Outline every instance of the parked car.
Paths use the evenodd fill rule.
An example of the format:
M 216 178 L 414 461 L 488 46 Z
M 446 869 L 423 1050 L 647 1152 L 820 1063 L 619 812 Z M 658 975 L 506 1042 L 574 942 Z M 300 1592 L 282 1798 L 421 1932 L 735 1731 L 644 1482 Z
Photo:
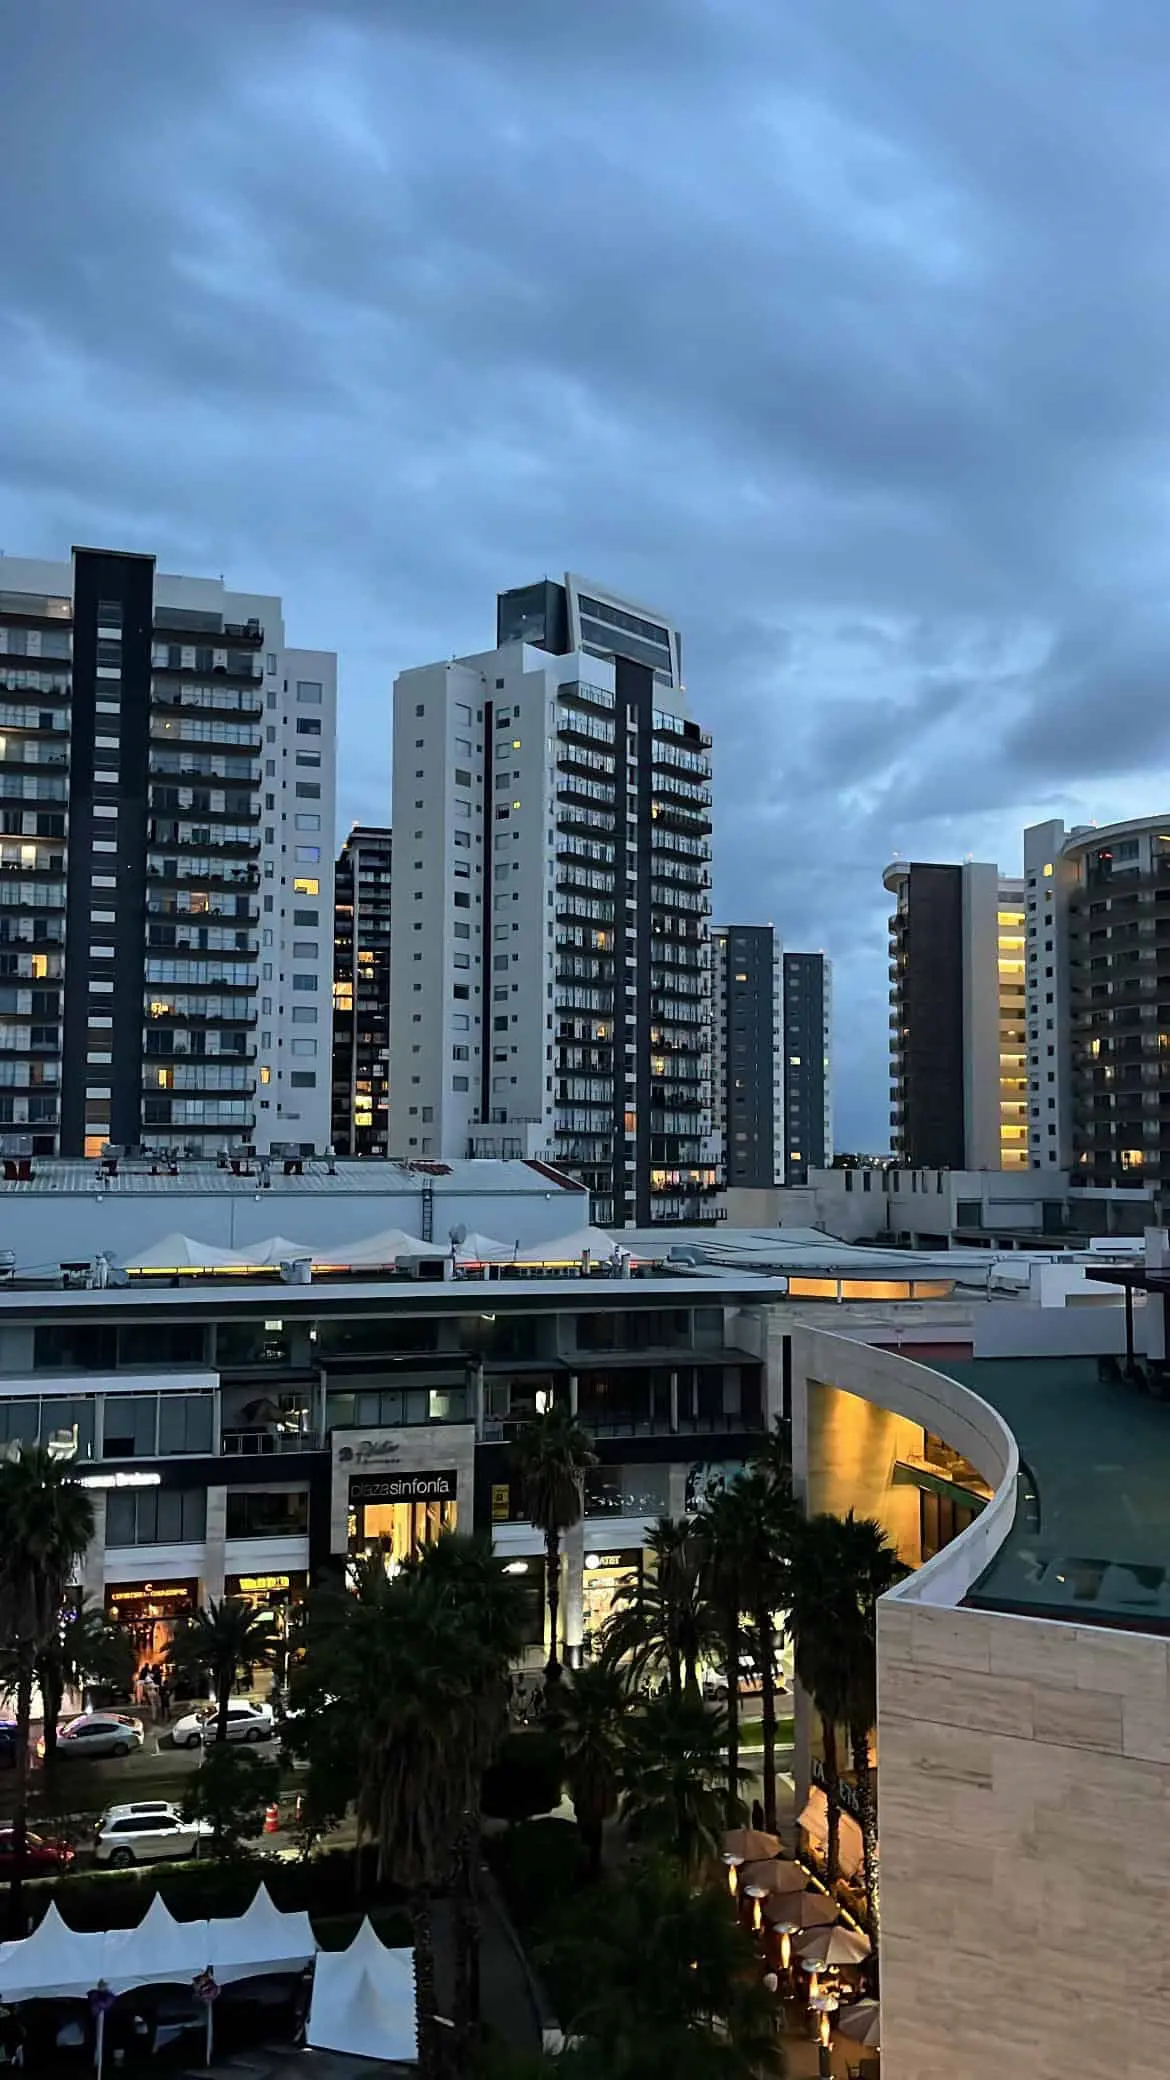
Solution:
M 275 1733 L 275 1722 L 271 1708 L 266 1705 L 256 1705 L 246 1701 L 236 1701 L 228 1707 L 227 1737 L 229 1741 L 257 1742 L 271 1740 Z M 182 1717 L 173 1725 L 174 1746 L 191 1748 L 213 1744 L 218 1713 L 216 1706 L 198 1709 Z
M 89 1712 L 81 1715 L 61 1727 L 58 1732 L 57 1755 L 60 1760 L 91 1759 L 126 1756 L 142 1747 L 145 1737 L 142 1725 L 137 1719 L 125 1714 Z M 38 1745 L 38 1754 L 44 1755 L 43 1739 Z
M 7 1769 L 15 1767 L 17 1743 L 17 1722 L 10 1718 L 0 1718 L 0 1769 Z
M 60 1838 L 48 1837 L 29 1831 L 26 1836 L 25 1856 L 21 1861 L 21 1876 L 43 1876 L 58 1875 L 68 1870 L 74 1859 L 75 1852 L 71 1844 Z M 12 1875 L 15 1867 L 15 1830 L 4 1826 L 0 1831 L 0 1884 Z
M 208 1822 L 185 1819 L 178 1807 L 165 1801 L 143 1801 L 110 1807 L 99 1821 L 95 1831 L 95 1862 L 117 1868 L 126 1868 L 136 1864 L 158 1861 L 170 1857 L 185 1857 L 197 1854 L 200 1842 L 212 1836 L 214 1830 Z

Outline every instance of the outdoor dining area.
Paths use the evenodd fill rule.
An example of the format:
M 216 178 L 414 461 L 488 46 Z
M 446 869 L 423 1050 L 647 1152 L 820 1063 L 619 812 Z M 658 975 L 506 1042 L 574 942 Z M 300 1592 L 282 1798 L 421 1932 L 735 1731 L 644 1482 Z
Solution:
M 722 1847 L 728 1890 L 741 1924 L 752 1932 L 756 1942 L 763 1984 L 775 1997 L 780 2009 L 790 2080 L 877 2080 L 880 2073 L 880 2003 L 867 1992 L 867 1968 L 871 1955 L 871 1940 L 842 1901 L 831 1895 L 814 1870 L 797 1856 L 787 1856 L 778 1836 L 748 1827 L 728 1830 Z

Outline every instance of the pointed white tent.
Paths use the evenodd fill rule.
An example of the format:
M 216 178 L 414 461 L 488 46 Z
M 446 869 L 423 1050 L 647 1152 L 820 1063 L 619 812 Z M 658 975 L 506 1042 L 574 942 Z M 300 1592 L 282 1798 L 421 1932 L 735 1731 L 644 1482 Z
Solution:
M 245 1255 L 236 1250 L 202 1242 L 178 1232 L 172 1232 L 150 1247 L 124 1259 L 123 1268 L 129 1271 L 164 1271 L 180 1269 L 211 1269 L 238 1266 L 249 1260 Z
M 207 1953 L 208 1921 L 177 1922 L 159 1893 L 155 1895 L 140 1925 L 132 1930 L 111 1932 L 102 1974 L 117 1991 L 148 1983 L 180 1983 L 188 1981 L 210 1961 Z
M 524 1265 L 563 1265 L 578 1262 L 587 1252 L 592 1263 L 604 1263 L 610 1261 L 621 1244 L 621 1238 L 594 1227 L 586 1227 L 548 1242 L 528 1246 L 519 1252 L 515 1261 Z
M 310 2047 L 387 2060 L 414 2060 L 417 2056 L 412 1952 L 408 1949 L 391 1950 L 382 1944 L 366 1918 L 347 1951 L 318 1955 L 306 2035 Z
M 276 1267 L 282 1262 L 303 1258 L 310 1258 L 314 1255 L 312 1247 L 280 1235 L 274 1235 L 259 1241 L 244 1244 L 236 1253 L 237 1261 L 251 1267 Z
M 262 1881 L 249 1908 L 240 1916 L 208 1922 L 207 1958 L 218 1980 L 224 1983 L 255 1974 L 293 1971 L 310 1962 L 317 1950 L 308 1912 L 283 1912 L 277 1909 Z
M 399 1258 L 420 1258 L 445 1257 L 449 1252 L 449 1245 L 429 1243 L 398 1228 L 392 1228 L 349 1242 L 313 1251 L 314 1263 L 352 1267 L 387 1267 L 396 1263 Z
M 504 1243 L 478 1231 L 470 1231 L 461 1243 L 455 1246 L 455 1254 L 458 1261 L 469 1262 L 500 1261 L 510 1260 L 515 1253 L 516 1244 Z

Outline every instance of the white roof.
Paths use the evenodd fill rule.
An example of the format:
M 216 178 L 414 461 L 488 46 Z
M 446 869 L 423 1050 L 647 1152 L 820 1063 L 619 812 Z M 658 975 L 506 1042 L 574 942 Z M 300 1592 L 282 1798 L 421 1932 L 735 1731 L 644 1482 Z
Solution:
M 374 2059 L 412 2061 L 417 2057 L 412 1951 L 388 1948 L 380 1942 L 367 1917 L 346 1951 L 318 1954 L 306 2034 L 310 2047 Z

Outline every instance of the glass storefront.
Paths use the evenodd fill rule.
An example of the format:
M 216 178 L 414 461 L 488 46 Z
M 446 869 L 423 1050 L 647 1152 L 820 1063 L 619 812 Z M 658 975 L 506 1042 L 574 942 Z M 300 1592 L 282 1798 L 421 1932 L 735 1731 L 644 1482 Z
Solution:
M 108 1619 L 129 1634 L 134 1644 L 138 1667 L 145 1663 L 153 1665 L 166 1661 L 178 1620 L 199 1608 L 199 1582 L 195 1579 L 162 1582 L 146 1582 L 108 1587 L 105 1591 L 105 1612 Z
M 584 1556 L 582 1587 L 583 1650 L 587 1657 L 595 1646 L 601 1628 L 612 1609 L 619 1589 L 636 1588 L 641 1580 L 643 1568 L 643 1552 L 639 1548 L 616 1552 L 587 1549 Z
M 435 1541 L 442 1531 L 458 1528 L 457 1473 L 452 1469 L 434 1472 L 352 1475 L 349 1480 L 349 1513 L 347 1549 L 355 1558 L 381 1549 L 391 1571 Z
M 299 1570 L 228 1575 L 225 1580 L 225 1595 L 248 1602 L 256 1610 L 269 1614 L 276 1652 L 271 1671 L 266 1671 L 256 1686 L 262 1693 L 271 1686 L 283 1691 L 287 1684 L 290 1655 L 294 1654 L 298 1607 L 303 1603 L 308 1585 L 307 1571 Z

